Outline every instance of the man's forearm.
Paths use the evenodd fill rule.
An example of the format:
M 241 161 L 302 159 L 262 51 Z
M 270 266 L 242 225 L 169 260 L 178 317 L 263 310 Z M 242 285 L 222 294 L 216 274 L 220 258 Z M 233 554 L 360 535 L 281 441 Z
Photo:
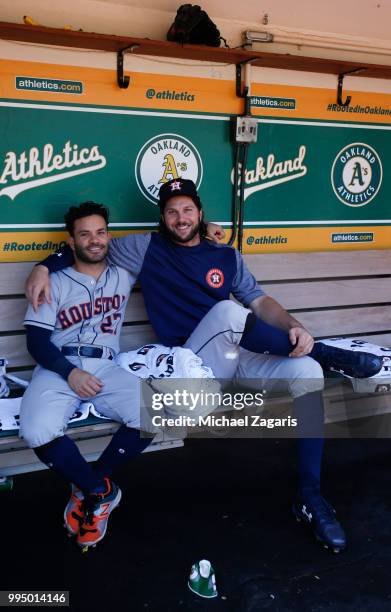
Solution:
M 50 340 L 51 335 L 50 331 L 34 325 L 26 325 L 26 335 L 27 347 L 29 352 L 33 358 L 40 366 L 50 370 L 60 375 L 66 381 L 70 373 L 75 367 Z
M 300 322 L 291 315 L 275 300 L 269 296 L 263 296 L 253 301 L 250 305 L 251 310 L 253 311 L 255 315 L 270 325 L 277 327 L 287 332 L 294 327 L 304 327 Z

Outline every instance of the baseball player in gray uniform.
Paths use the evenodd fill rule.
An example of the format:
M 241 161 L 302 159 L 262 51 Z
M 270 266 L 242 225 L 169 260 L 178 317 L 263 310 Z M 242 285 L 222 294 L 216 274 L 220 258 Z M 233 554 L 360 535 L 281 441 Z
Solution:
M 121 489 L 109 478 L 114 471 L 149 445 L 150 439 L 140 439 L 139 379 L 121 368 L 113 361 L 119 350 L 119 336 L 130 291 L 130 274 L 124 269 L 105 263 L 109 240 L 107 227 L 108 217 L 107 210 L 99 204 L 87 203 L 69 210 L 65 218 L 70 237 L 69 242 L 75 258 L 75 264 L 52 276 L 52 300 L 41 305 L 37 312 L 29 305 L 25 320 L 28 348 L 38 364 L 22 401 L 20 420 L 20 434 L 41 460 L 72 483 L 72 494 L 64 513 L 65 525 L 69 532 L 77 537 L 77 543 L 83 547 L 93 546 L 104 537 L 109 515 L 121 499 Z M 75 444 L 63 431 L 82 400 L 92 401 L 101 414 L 122 423 L 94 468 L 85 461 Z

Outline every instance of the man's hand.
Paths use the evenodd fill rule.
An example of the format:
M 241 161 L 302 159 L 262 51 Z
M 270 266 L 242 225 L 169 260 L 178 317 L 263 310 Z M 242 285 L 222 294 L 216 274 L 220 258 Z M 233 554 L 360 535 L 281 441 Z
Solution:
M 275 300 L 269 296 L 263 295 L 253 300 L 249 306 L 256 315 L 270 325 L 277 327 L 288 333 L 290 342 L 296 347 L 289 353 L 289 357 L 300 357 L 309 354 L 313 348 L 314 340 L 310 333 L 291 315 Z
M 35 312 L 37 312 L 39 305 L 43 304 L 44 302 L 51 303 L 50 282 L 49 269 L 42 265 L 36 265 L 26 280 L 25 289 L 25 293 L 28 300 L 32 305 Z
M 220 225 L 210 222 L 207 225 L 207 237 L 211 239 L 213 241 L 217 243 L 221 241 L 225 238 L 226 234 L 224 230 Z
M 94 396 L 101 391 L 103 387 L 103 383 L 97 378 L 91 374 L 83 370 L 78 368 L 74 368 L 70 373 L 68 377 L 68 384 L 77 395 L 82 398 L 86 398 Z
M 290 342 L 294 345 L 296 345 L 294 349 L 290 354 L 289 357 L 299 357 L 304 356 L 310 353 L 312 349 L 314 344 L 314 340 L 310 333 L 305 329 L 301 327 L 292 327 L 289 332 L 289 336 Z

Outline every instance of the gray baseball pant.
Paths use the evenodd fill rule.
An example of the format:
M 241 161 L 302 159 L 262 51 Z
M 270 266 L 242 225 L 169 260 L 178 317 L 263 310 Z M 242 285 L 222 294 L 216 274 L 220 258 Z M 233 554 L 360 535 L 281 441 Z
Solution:
M 31 382 L 24 394 L 21 405 L 20 420 L 20 436 L 24 438 L 29 447 L 33 448 L 41 446 L 64 434 L 69 420 L 77 409 L 81 401 L 91 401 L 100 413 L 131 428 L 140 428 L 140 380 L 135 376 L 107 359 L 69 357 L 70 361 L 80 368 L 94 375 L 103 382 L 103 391 L 90 398 L 81 399 L 61 376 L 39 366 L 35 369 Z
M 217 378 L 226 379 L 233 379 L 241 384 L 251 388 L 264 389 L 270 391 L 289 392 L 294 398 L 323 389 L 324 385 L 323 371 L 320 365 L 310 357 L 282 357 L 268 354 L 254 353 L 242 348 L 239 344 L 243 333 L 248 315 L 251 311 L 231 300 L 224 300 L 217 303 L 203 318 L 188 339 L 184 347 L 190 349 L 200 357 L 205 365 L 210 367 Z

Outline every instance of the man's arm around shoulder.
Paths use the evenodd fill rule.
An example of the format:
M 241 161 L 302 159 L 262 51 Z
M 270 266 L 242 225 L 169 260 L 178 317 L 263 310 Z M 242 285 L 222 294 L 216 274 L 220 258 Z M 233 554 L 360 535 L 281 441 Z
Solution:
M 51 304 L 51 288 L 48 268 L 45 265 L 39 264 L 35 266 L 26 280 L 25 287 L 25 294 L 27 299 L 31 304 L 35 312 L 38 312 L 39 305 L 46 303 Z

